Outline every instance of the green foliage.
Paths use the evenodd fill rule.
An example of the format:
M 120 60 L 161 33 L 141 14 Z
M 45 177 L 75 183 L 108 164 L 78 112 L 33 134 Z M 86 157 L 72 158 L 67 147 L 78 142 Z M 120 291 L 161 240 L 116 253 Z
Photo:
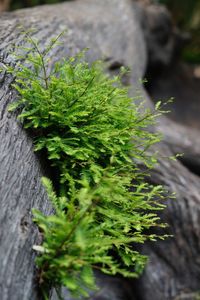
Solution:
M 178 25 L 184 28 L 185 28 L 190 25 L 194 14 L 199 5 L 199 1 L 197 0 L 159 0 L 155 2 L 158 2 L 164 4 L 171 10 L 173 15 L 178 23 Z
M 27 42 L 31 44 L 25 48 L 27 55 L 26 62 L 13 69 L 8 66 L 7 71 L 13 73 L 16 77 L 14 86 L 20 95 L 19 100 L 10 106 L 10 110 L 21 108 L 19 116 L 25 127 L 29 129 L 34 136 L 35 151 L 45 151 L 47 158 L 58 174 L 59 187 L 56 191 L 48 178 L 42 179 L 55 211 L 54 215 L 46 216 L 38 210 L 33 210 L 34 220 L 43 232 L 44 239 L 42 246 L 33 246 L 40 254 L 37 258 L 37 264 L 39 268 L 39 282 L 46 298 L 46 290 L 53 285 L 59 293 L 60 286 L 66 286 L 74 296 L 88 296 L 88 290 L 95 288 L 95 282 L 93 272 L 95 268 L 112 275 L 119 274 L 126 277 L 137 277 L 142 271 L 146 262 L 147 258 L 136 250 L 134 245 L 166 236 L 149 233 L 151 228 L 164 226 L 157 215 L 157 211 L 165 206 L 156 201 L 163 198 L 163 186 L 153 186 L 145 182 L 148 171 L 157 161 L 156 156 L 148 153 L 149 147 L 160 140 L 159 134 L 149 132 L 147 128 L 154 123 L 155 116 L 159 114 L 160 104 L 158 103 L 154 114 L 149 110 L 144 110 L 143 105 L 138 105 L 129 97 L 127 88 L 123 87 L 120 81 L 120 76 L 110 78 L 103 70 L 102 63 L 98 61 L 90 65 L 85 61 L 83 52 L 74 57 L 58 61 L 49 72 L 49 52 L 56 44 L 57 38 L 52 40 L 45 50 L 40 50 L 38 43 L 28 35 Z M 143 164 L 147 171 L 143 172 L 138 168 L 138 164 Z
M 166 5 L 172 14 L 173 18 L 174 18 L 176 23 L 181 29 L 185 31 L 189 31 L 191 36 L 191 39 L 185 47 L 184 47 L 182 55 L 183 59 L 191 63 L 200 63 L 200 39 L 199 35 L 200 27 L 200 4 L 199 0 L 156 0 L 154 1 Z

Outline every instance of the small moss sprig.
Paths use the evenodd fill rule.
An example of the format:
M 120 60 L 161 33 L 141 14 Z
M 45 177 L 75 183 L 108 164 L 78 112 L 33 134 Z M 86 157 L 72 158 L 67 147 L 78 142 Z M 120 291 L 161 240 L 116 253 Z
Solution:
M 164 199 L 163 186 L 152 186 L 145 181 L 148 171 L 141 172 L 137 165 L 142 163 L 149 171 L 157 163 L 156 155 L 149 154 L 148 149 L 160 140 L 160 136 L 147 130 L 148 126 L 154 124 L 156 115 L 160 113 L 158 104 L 154 113 L 148 110 L 142 110 L 128 95 L 128 89 L 121 85 L 120 75 L 113 78 L 105 74 L 102 63 L 97 61 L 89 65 L 85 60 L 83 52 L 74 57 L 63 59 L 55 63 L 53 68 L 49 69 L 49 55 L 52 48 L 56 45 L 58 38 L 53 39 L 45 49 L 41 50 L 37 41 L 26 33 L 26 41 L 30 44 L 25 48 L 26 54 L 26 62 L 18 64 L 15 68 L 7 67 L 7 71 L 12 73 L 16 77 L 14 87 L 19 92 L 19 99 L 10 106 L 10 110 L 21 108 L 19 118 L 23 123 L 24 127 L 31 130 L 34 139 L 35 151 L 46 151 L 47 159 L 56 172 L 59 185 L 56 190 L 48 177 L 42 179 L 55 211 L 53 215 L 47 216 L 34 208 L 34 220 L 43 232 L 43 243 L 34 247 L 39 253 L 36 260 L 39 270 L 39 282 L 45 299 L 48 299 L 48 291 L 53 285 L 61 299 L 60 290 L 65 285 L 74 297 L 82 296 L 87 297 L 89 290 L 96 288 L 93 269 L 97 269 L 109 275 L 120 274 L 126 277 L 139 277 L 148 258 L 136 251 L 135 246 L 148 240 L 164 239 L 165 235 L 158 235 L 150 233 L 154 227 L 165 227 L 156 213 L 165 207 L 155 199 Z

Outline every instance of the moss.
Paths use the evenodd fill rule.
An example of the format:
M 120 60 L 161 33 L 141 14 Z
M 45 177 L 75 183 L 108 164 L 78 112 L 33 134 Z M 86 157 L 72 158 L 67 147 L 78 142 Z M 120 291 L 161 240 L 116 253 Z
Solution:
M 156 154 L 149 154 L 149 148 L 160 140 L 160 134 L 148 132 L 148 127 L 154 123 L 156 116 L 160 114 L 160 103 L 157 104 L 155 112 L 144 109 L 142 103 L 138 106 L 128 95 L 128 89 L 121 85 L 121 75 L 127 72 L 123 68 L 120 75 L 112 78 L 105 74 L 102 62 L 97 61 L 90 65 L 85 61 L 83 52 L 74 57 L 62 60 L 56 63 L 49 74 L 48 69 L 49 51 L 56 46 L 58 38 L 53 39 L 46 49 L 41 51 L 37 41 L 32 39 L 30 35 L 26 34 L 26 40 L 29 44 L 26 48 L 27 54 L 26 63 L 20 64 L 15 69 L 8 67 L 7 71 L 13 73 L 16 77 L 14 88 L 19 92 L 19 100 L 10 106 L 10 110 L 21 108 L 19 118 L 26 129 L 31 129 L 34 134 L 35 151 L 45 150 L 50 164 L 57 170 L 59 183 L 57 192 L 48 178 L 42 179 L 55 210 L 55 214 L 47 217 L 39 211 L 33 210 L 34 220 L 43 232 L 44 239 L 42 245 L 35 245 L 34 249 L 40 253 L 36 261 L 39 268 L 39 281 L 45 298 L 47 298 L 49 288 L 54 285 L 59 295 L 61 286 L 66 286 L 74 296 L 88 296 L 88 290 L 96 288 L 93 272 L 95 268 L 112 275 L 119 274 L 126 277 L 139 277 L 148 258 L 136 250 L 136 245 L 149 240 L 155 241 L 159 238 L 164 239 L 164 235 L 157 235 L 151 232 L 158 227 L 165 227 L 158 216 L 156 211 L 164 209 L 164 205 L 157 201 L 164 198 L 163 187 L 151 185 L 144 181 L 150 170 L 157 162 Z M 144 164 L 146 171 L 142 171 L 138 168 L 138 164 Z

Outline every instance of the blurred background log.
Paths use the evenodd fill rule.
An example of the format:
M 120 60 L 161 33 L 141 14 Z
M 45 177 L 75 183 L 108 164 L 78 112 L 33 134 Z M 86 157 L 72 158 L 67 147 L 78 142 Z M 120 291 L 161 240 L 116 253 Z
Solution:
M 0 0 L 0 12 L 3 12 L 9 10 L 10 6 L 10 1 L 12 0 Z
M 131 86 L 131 94 L 139 99 L 146 99 L 146 106 L 153 106 L 150 98 L 139 80 L 145 75 L 149 66 L 151 70 L 160 65 L 170 64 L 176 55 L 177 43 L 182 37 L 174 26 L 169 13 L 165 8 L 147 3 L 143 5 L 130 0 L 79 0 L 51 6 L 45 6 L 5 13 L 0 16 L 0 64 L 15 64 L 13 53 L 18 45 L 23 43 L 23 36 L 17 26 L 22 25 L 25 29 L 36 28 L 34 35 L 43 45 L 62 31 L 67 29 L 67 33 L 63 37 L 63 46 L 51 52 L 52 62 L 64 56 L 73 55 L 83 48 L 90 47 L 86 57 L 90 61 L 102 57 L 108 62 L 108 71 L 112 73 L 118 72 L 121 65 L 132 67 L 131 72 L 127 81 Z M 162 116 L 156 128 L 164 134 L 163 142 L 154 149 L 160 153 L 160 164 L 153 170 L 150 178 L 151 182 L 157 184 L 162 183 L 172 192 L 176 192 L 176 200 L 167 200 L 167 208 L 162 216 L 169 224 L 169 232 L 175 236 L 163 242 L 147 244 L 140 250 L 149 255 L 150 259 L 144 274 L 140 279 L 133 282 L 119 278 L 109 278 L 103 275 L 97 274 L 98 281 L 101 288 L 98 294 L 90 297 L 94 300 L 127 300 L 132 299 L 141 300 L 196 299 L 199 291 L 200 267 L 199 253 L 200 249 L 200 181 L 199 177 L 200 169 L 200 144 L 198 130 L 188 127 Z M 47 213 L 51 211 L 45 192 L 40 182 L 41 175 L 50 171 L 45 165 L 45 158 L 37 157 L 33 152 L 31 140 L 16 119 L 16 115 L 7 112 L 7 105 L 16 99 L 16 94 L 11 85 L 14 79 L 8 74 L 1 72 L 0 79 L 1 88 L 0 97 L 0 159 L 1 163 L 0 176 L 0 242 L 1 246 L 0 257 L 0 294 L 2 300 L 40 300 L 34 266 L 35 255 L 32 250 L 32 246 L 40 241 L 40 236 L 31 219 L 31 208 L 38 208 Z M 178 152 L 185 152 L 185 156 L 175 162 L 165 158 Z M 156 30 L 161 24 L 161 32 Z

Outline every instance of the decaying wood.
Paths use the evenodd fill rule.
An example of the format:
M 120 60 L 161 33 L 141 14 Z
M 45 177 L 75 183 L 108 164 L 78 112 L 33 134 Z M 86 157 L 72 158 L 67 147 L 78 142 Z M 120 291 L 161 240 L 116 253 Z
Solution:
M 0 13 L 8 10 L 9 9 L 10 1 L 12 0 L 0 0 Z
M 164 135 L 164 141 L 158 147 L 161 157 L 159 166 L 152 172 L 151 181 L 155 183 L 162 183 L 167 186 L 170 191 L 176 192 L 176 200 L 169 200 L 163 217 L 169 224 L 170 232 L 175 236 L 166 241 L 155 244 L 145 245 L 142 250 L 150 256 L 150 260 L 145 272 L 141 279 L 134 283 L 121 285 L 123 292 L 119 293 L 119 282 L 110 286 L 110 293 L 112 300 L 129 299 L 135 295 L 135 299 L 147 300 L 152 299 L 156 300 L 179 299 L 183 296 L 192 298 L 199 289 L 200 269 L 200 229 L 199 225 L 200 211 L 200 182 L 197 170 L 200 163 L 200 152 L 198 132 L 179 125 L 167 119 L 162 119 L 157 127 Z M 58 5 L 39 7 L 2 14 L 0 18 L 0 54 L 1 64 L 15 64 L 13 54 L 16 46 L 23 43 L 23 37 L 17 26 L 22 25 L 25 29 L 36 28 L 35 35 L 43 44 L 67 28 L 67 33 L 63 37 L 63 44 L 62 48 L 54 50 L 51 54 L 53 61 L 64 56 L 73 55 L 82 48 L 89 47 L 88 59 L 91 60 L 102 57 L 108 62 L 112 70 L 121 64 L 131 67 L 132 71 L 130 78 L 133 92 L 139 89 L 146 94 L 138 80 L 144 75 L 147 62 L 145 41 L 136 14 L 137 10 L 132 0 L 79 0 Z M 38 208 L 47 213 L 51 210 L 44 190 L 40 182 L 40 178 L 45 171 L 45 161 L 41 161 L 34 153 L 31 140 L 16 119 L 16 115 L 8 113 L 7 108 L 8 104 L 15 100 L 16 95 L 11 86 L 13 79 L 10 75 L 1 72 L 0 81 L 1 86 L 0 97 L 0 159 L 1 163 L 0 174 L 0 292 L 1 300 L 40 300 L 36 280 L 36 273 L 34 269 L 34 259 L 35 255 L 32 249 L 32 245 L 39 242 L 39 234 L 31 219 L 31 208 Z M 185 158 L 176 162 L 166 159 L 165 156 L 170 156 L 177 152 L 186 152 Z M 108 299 L 108 288 L 104 290 L 104 283 L 101 293 L 91 299 Z M 145 100 L 150 104 L 148 95 Z M 132 290 L 130 297 L 130 286 Z

